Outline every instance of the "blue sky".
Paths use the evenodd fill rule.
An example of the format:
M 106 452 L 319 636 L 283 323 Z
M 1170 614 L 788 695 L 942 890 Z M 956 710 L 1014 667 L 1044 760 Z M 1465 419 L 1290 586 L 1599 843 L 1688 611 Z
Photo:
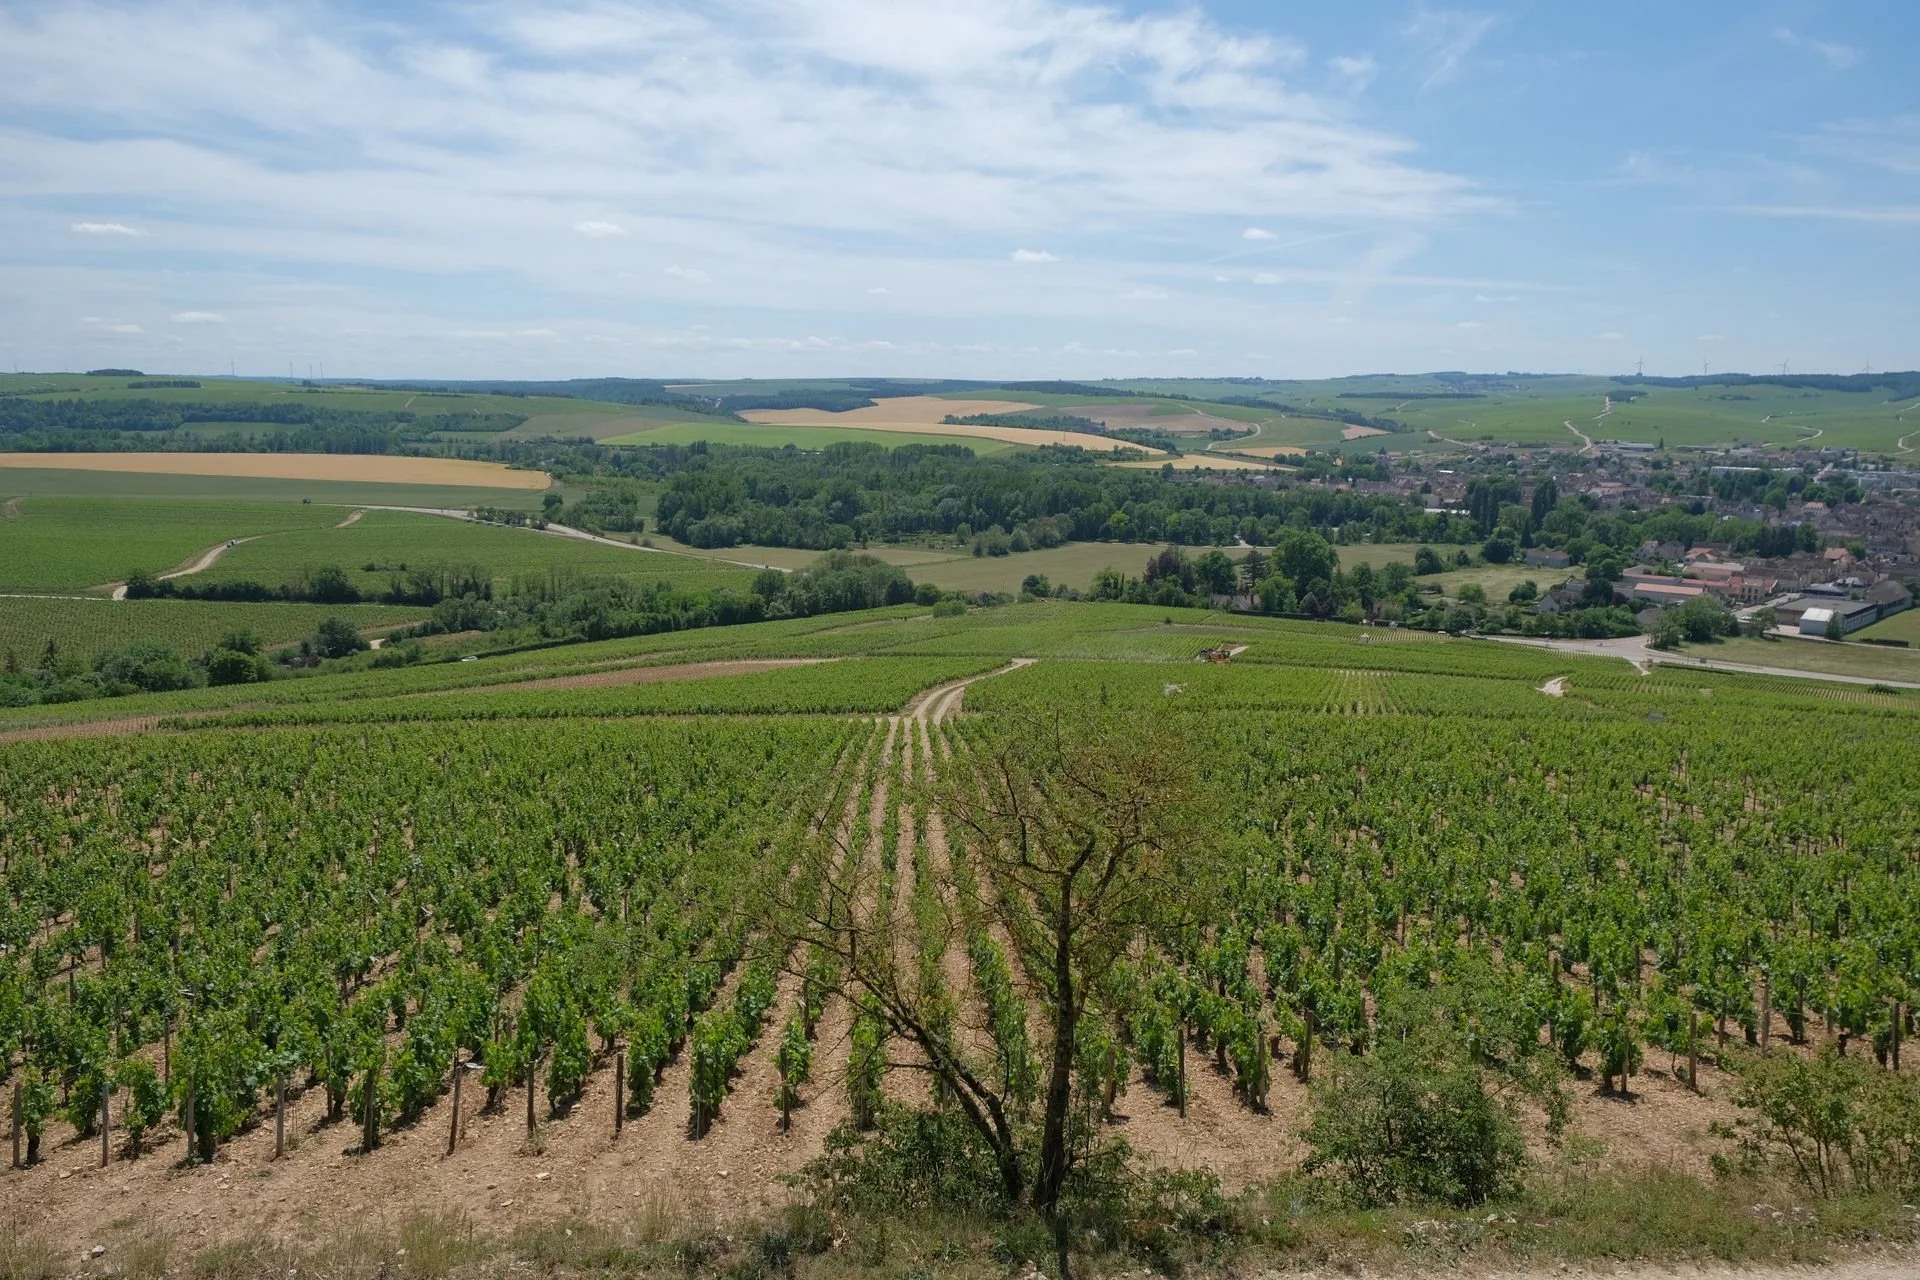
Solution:
M 1920 6 L 1910 0 L 1536 3 L 1457 8 L 1401 3 L 1068 4 L 1047 0 L 710 0 L 695 2 L 139 4 L 5 0 L 0 18 L 0 365 L 354 376 L 1314 376 L 1446 368 L 1585 372 L 1889 368 L 1920 367 Z

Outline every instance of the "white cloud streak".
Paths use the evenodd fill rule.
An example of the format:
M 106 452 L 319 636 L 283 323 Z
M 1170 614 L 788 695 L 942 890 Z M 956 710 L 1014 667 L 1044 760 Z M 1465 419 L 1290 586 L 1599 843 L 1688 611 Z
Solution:
M 70 229 L 73 233 L 95 236 L 145 237 L 147 232 L 119 222 L 105 222 L 84 221 L 71 224 Z
M 1499 15 L 1488 12 L 1428 8 L 1423 5 L 1401 26 L 1401 34 L 1415 46 L 1423 67 L 1421 89 L 1432 89 L 1453 81 L 1460 73 L 1468 60 L 1499 22 Z
M 1806 37 L 1785 25 L 1774 26 L 1770 34 L 1774 41 L 1788 48 L 1814 55 L 1833 71 L 1844 71 L 1860 63 L 1865 57 L 1864 51 L 1848 45 Z

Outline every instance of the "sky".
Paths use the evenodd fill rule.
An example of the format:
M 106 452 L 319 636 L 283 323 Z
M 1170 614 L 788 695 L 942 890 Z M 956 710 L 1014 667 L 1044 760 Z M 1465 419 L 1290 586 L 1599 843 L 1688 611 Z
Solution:
M 1183 6 L 1022 0 L 566 0 L 549 3 L 0 1 L 0 368 L 360 377 L 1311 377 L 1438 370 L 1569 372 L 1834 371 L 1920 367 L 1920 22 L 1914 0 L 1623 0 L 1452 8 L 1405 2 L 1225 0 Z

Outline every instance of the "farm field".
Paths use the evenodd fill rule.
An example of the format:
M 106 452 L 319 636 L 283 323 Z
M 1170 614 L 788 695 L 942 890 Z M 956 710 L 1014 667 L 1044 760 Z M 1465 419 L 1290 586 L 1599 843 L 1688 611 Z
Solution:
M 364 633 L 421 620 L 428 611 L 416 607 L 384 605 L 340 605 L 87 598 L 0 597 L 0 658 L 10 653 L 23 661 L 37 659 L 51 640 L 61 653 L 89 663 L 100 653 L 142 640 L 164 640 L 189 657 L 213 648 L 224 636 L 236 631 L 248 631 L 264 646 L 287 644 L 313 634 L 321 621 L 332 616 L 346 619 Z
M 291 503 L 180 501 L 153 498 L 31 497 L 9 500 L 0 519 L 0 591 L 75 591 L 121 579 L 132 570 L 164 571 L 176 567 L 211 546 L 231 538 L 325 528 L 339 522 L 347 514 L 336 509 Z
M 981 457 L 1005 451 L 1017 445 L 1004 439 L 962 434 L 958 428 L 943 428 L 942 432 L 832 425 L 788 425 L 716 421 L 690 422 L 670 423 L 605 438 L 602 443 L 617 445 L 657 445 L 690 444 L 698 441 L 769 448 L 792 447 L 816 451 L 838 443 L 876 444 L 890 449 L 913 444 L 936 445 L 963 444 Z
M 420 485 L 536 491 L 551 487 L 546 473 L 513 469 L 501 464 L 460 459 L 342 454 L 140 452 L 79 453 L 0 453 L 0 485 L 7 483 L 5 470 L 44 468 L 145 474 L 225 476 L 279 480 Z
M 1112 464 L 1123 468 L 1156 469 L 1169 466 L 1178 471 L 1270 471 L 1279 469 L 1275 463 L 1206 452 L 1184 454 L 1178 458 L 1168 459 L 1153 458 L 1125 461 Z
M 480 505 L 532 511 L 540 509 L 541 491 L 440 485 L 333 481 L 21 467 L 0 470 L 0 499 L 40 495 L 108 497 L 160 497 L 180 499 L 303 503 L 350 506 L 367 504 L 464 509 Z
M 440 391 L 424 391 L 330 383 L 307 385 L 296 381 L 151 374 L 138 378 L 68 374 L 0 375 L 0 394 L 89 399 L 150 399 L 165 403 L 220 404 L 296 404 L 322 408 L 383 412 L 405 411 L 424 418 L 454 413 L 504 413 L 522 416 L 593 419 L 628 407 L 562 397 L 534 397 Z M 179 380 L 198 382 L 198 387 L 164 387 L 128 385 Z M 196 430 L 228 424 L 196 424 Z
M 1911 749 L 1916 700 L 1847 685 L 1664 668 L 1478 641 L 1142 607 L 1047 602 L 934 618 L 914 607 L 605 642 L 506 657 L 125 699 L 85 736 L 6 740 L 8 731 L 76 708 L 0 712 L 0 855 L 33 898 L 0 1000 L 30 1102 L 38 1163 L 0 1179 L 0 1210 L 31 1213 L 31 1231 L 129 1256 L 148 1223 L 175 1223 L 184 1254 L 270 1238 L 313 1249 L 347 1216 L 386 1232 L 450 1211 L 499 1239 L 564 1220 L 576 1231 L 614 1231 L 639 1204 L 698 1203 L 718 1230 L 778 1213 L 794 1192 L 780 1180 L 825 1150 L 830 1131 L 876 1099 L 917 1107 L 928 1097 L 886 1033 L 784 913 L 844 866 L 860 913 L 895 921 L 904 963 L 939 971 L 959 1011 L 1012 1010 L 969 1043 L 993 1092 L 996 1061 L 1046 1063 L 1031 956 L 968 913 L 985 858 L 938 800 L 1059 710 L 1183 744 L 1210 781 L 1196 816 L 1214 860 L 1193 864 L 1182 891 L 1220 892 L 1220 910 L 1191 931 L 1155 932 L 1090 1011 L 1116 1090 L 1111 1117 L 1095 1091 L 1091 1123 L 1153 1164 L 1212 1170 L 1232 1192 L 1295 1178 L 1327 1072 L 1389 1049 L 1400 1000 L 1473 1032 L 1492 1062 L 1558 1063 L 1572 1147 L 1550 1146 L 1529 1101 L 1525 1142 L 1545 1177 L 1575 1180 L 1608 1169 L 1713 1196 L 1709 1161 L 1732 1153 L 1746 1027 L 1791 1061 L 1848 1036 L 1860 1060 L 1910 994 L 1920 762 Z M 91 1044 L 125 1084 L 111 1102 L 110 1168 L 84 1125 L 105 1077 L 68 1064 Z M 287 1155 L 275 1161 L 274 1083 L 285 1078 Z M 648 681 L 646 671 L 703 663 L 700 678 Z M 188 1081 L 202 1164 L 186 1165 Z M 144 1124 L 138 1155 L 124 1155 L 126 1113 Z M 1224 667 L 1194 657 L 1227 641 L 1241 652 Z M 1763 1217 L 1743 1225 L 1750 1242 L 1784 1230 Z M 1311 1212 L 1275 1191 L 1279 1219 Z
M 941 422 L 947 415 L 998 414 L 1028 411 L 1043 407 L 1029 400 L 968 399 L 962 402 L 928 395 L 884 399 L 872 407 L 836 413 L 808 409 L 755 411 L 742 415 L 754 422 L 782 426 L 830 426 L 850 429 L 998 441 L 1022 446 L 1076 445 L 1102 454 L 1114 448 L 1116 441 L 1082 432 L 1041 430 L 983 425 L 954 425 Z M 1139 446 L 1126 446 L 1140 448 L 1150 455 L 1159 451 Z
M 323 566 L 338 565 L 361 590 L 379 590 L 395 572 L 406 568 L 482 566 L 503 586 L 518 578 L 538 578 L 551 573 L 580 576 L 603 575 L 668 580 L 683 587 L 729 585 L 744 588 L 752 572 L 734 565 L 706 564 L 688 557 L 634 547 L 612 546 L 529 529 L 482 524 L 435 515 L 372 509 L 350 524 L 341 524 L 337 513 L 328 524 L 261 537 L 226 550 L 216 563 L 193 579 L 202 582 L 251 581 L 277 587 Z

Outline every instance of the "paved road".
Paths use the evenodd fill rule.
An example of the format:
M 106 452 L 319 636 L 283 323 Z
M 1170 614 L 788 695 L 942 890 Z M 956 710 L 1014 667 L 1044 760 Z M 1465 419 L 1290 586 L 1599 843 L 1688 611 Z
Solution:
M 1591 656 L 1614 657 L 1630 662 L 1645 673 L 1653 664 L 1671 665 L 1685 668 L 1825 681 L 1862 685 L 1879 685 L 1920 690 L 1920 683 L 1880 678 L 1705 660 L 1653 649 L 1645 636 L 1598 640 L 1559 640 L 1522 637 L 1499 636 L 1482 638 Z

